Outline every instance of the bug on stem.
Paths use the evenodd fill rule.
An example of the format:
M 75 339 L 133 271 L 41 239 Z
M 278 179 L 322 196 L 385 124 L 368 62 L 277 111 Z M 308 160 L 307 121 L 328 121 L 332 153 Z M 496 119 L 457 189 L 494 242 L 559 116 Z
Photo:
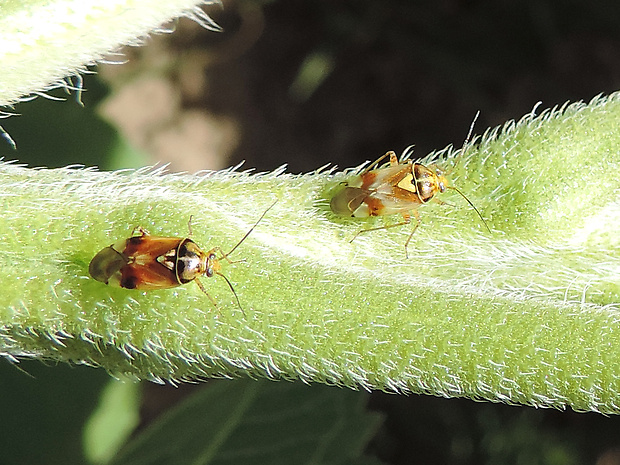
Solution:
M 363 217 L 382 216 L 396 214 L 400 214 L 404 217 L 402 222 L 359 231 L 351 241 L 363 233 L 410 224 L 412 214 L 417 222 L 405 243 L 405 252 L 408 259 L 408 244 L 421 222 L 418 207 L 432 200 L 439 203 L 445 203 L 435 197 L 449 189 L 454 190 L 464 198 L 479 216 L 486 228 L 490 231 L 482 215 L 469 199 L 456 187 L 450 186 L 445 171 L 435 164 L 425 165 L 405 159 L 399 161 L 394 151 L 389 151 L 370 165 L 361 173 L 351 180 L 345 183 L 345 187 L 333 196 L 330 203 L 331 210 L 339 216 Z M 476 115 L 464 145 L 466 147 L 478 115 Z M 379 167 L 380 161 L 389 156 L 389 165 Z
M 243 311 L 236 293 L 231 283 L 225 275 L 221 273 L 221 259 L 233 264 L 229 257 L 243 242 L 275 204 L 275 201 L 261 216 L 252 227 L 228 253 L 224 253 L 220 247 L 214 247 L 206 252 L 188 237 L 163 237 L 150 235 L 143 227 L 136 227 L 129 238 L 120 240 L 102 250 L 94 256 L 89 265 L 89 274 L 96 280 L 112 286 L 130 289 L 149 290 L 173 288 L 194 281 L 203 293 L 207 295 L 213 304 L 217 306 L 216 302 L 207 292 L 199 277 L 212 277 L 216 275 L 224 279 L 233 293 L 238 305 Z M 189 236 L 192 236 L 191 217 L 188 222 Z

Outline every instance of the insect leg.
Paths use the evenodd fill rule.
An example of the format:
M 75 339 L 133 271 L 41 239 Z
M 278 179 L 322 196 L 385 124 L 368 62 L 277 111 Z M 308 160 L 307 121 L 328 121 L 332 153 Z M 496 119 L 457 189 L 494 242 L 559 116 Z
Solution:
M 213 306 L 217 308 L 218 306 L 217 302 L 216 301 L 206 290 L 203 285 L 199 280 L 200 279 L 196 278 L 194 280 L 202 292 L 209 298 L 213 305 Z
M 402 222 L 397 223 L 373 228 L 366 229 L 358 231 L 354 237 L 349 241 L 350 243 L 357 238 L 360 234 L 368 232 L 382 230 L 405 225 L 410 224 L 411 220 L 409 215 L 403 215 L 404 217 L 404 221 Z
M 421 222 L 419 212 L 416 210 L 412 211 L 416 219 L 416 224 L 405 243 L 405 247 L 406 259 L 408 259 L 408 245 L 414 234 L 419 226 Z M 409 220 L 407 222 L 411 221 L 410 215 L 408 213 L 405 218 L 405 219 Z
M 397 157 L 394 151 L 391 151 L 386 153 L 387 156 L 389 153 L 390 160 L 390 164 L 391 166 L 395 166 L 399 164 L 398 158 Z
M 191 237 L 192 235 L 192 228 L 191 226 L 193 215 L 190 215 L 188 222 L 188 237 Z
M 432 202 L 437 204 L 440 205 L 446 205 L 452 207 L 456 207 L 456 205 L 452 203 L 444 201 L 435 197 L 431 199 Z
M 359 174 L 360 176 L 365 174 L 372 170 L 373 168 L 377 167 L 380 162 L 387 157 L 390 157 L 390 164 L 393 165 L 392 161 L 392 157 L 396 158 L 395 152 L 391 151 L 388 151 L 383 155 L 369 165 Z M 398 164 L 397 161 L 396 164 Z
M 137 230 L 140 234 L 140 236 L 145 236 L 149 235 L 148 231 L 147 230 L 140 226 L 137 226 L 132 230 L 131 237 L 132 235 L 133 237 Z

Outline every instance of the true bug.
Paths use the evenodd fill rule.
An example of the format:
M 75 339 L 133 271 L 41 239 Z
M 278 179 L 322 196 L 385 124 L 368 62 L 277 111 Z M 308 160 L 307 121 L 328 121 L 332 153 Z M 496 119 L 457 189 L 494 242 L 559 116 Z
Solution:
M 389 151 L 369 166 L 352 180 L 345 183 L 345 187 L 333 196 L 330 203 L 331 210 L 338 215 L 356 217 L 383 216 L 399 213 L 404 217 L 402 222 L 359 231 L 351 240 L 352 241 L 361 233 L 400 226 L 411 223 L 411 213 L 416 218 L 416 224 L 405 243 L 405 251 L 408 258 L 408 245 L 420 223 L 418 207 L 432 200 L 443 203 L 434 197 L 448 189 L 456 191 L 465 199 L 478 215 L 484 224 L 488 228 L 481 214 L 473 204 L 458 188 L 449 185 L 445 172 L 435 164 L 425 165 L 409 160 L 399 161 L 393 151 Z M 378 168 L 380 162 L 389 156 L 389 165 Z M 476 115 L 465 143 L 465 147 L 471 135 Z
M 208 293 L 198 278 L 203 276 L 210 277 L 217 275 L 224 278 L 235 297 L 240 308 L 241 306 L 237 295 L 229 279 L 220 272 L 221 268 L 220 261 L 224 259 L 233 264 L 229 257 L 249 235 L 275 203 L 266 210 L 252 227 L 228 253 L 223 253 L 221 247 L 215 247 L 205 252 L 190 238 L 152 236 L 140 226 L 136 227 L 129 238 L 120 240 L 97 253 L 89 264 L 89 273 L 92 278 L 111 286 L 130 289 L 149 290 L 173 288 L 194 281 L 217 307 L 216 302 Z M 192 236 L 191 217 L 188 222 L 189 236 Z

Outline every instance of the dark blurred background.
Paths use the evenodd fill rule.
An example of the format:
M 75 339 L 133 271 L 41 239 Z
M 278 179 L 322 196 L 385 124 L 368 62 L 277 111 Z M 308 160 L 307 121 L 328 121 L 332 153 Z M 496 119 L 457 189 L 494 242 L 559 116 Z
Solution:
M 183 34 L 171 36 L 172 47 L 180 53 L 196 46 L 214 52 L 219 61 L 209 67 L 205 93 L 198 97 L 186 96 L 186 106 L 204 108 L 237 122 L 240 137 L 230 162 L 246 159 L 250 165 L 268 169 L 287 162 L 292 172 L 305 172 L 330 161 L 344 168 L 378 156 L 391 149 L 399 152 L 412 143 L 420 156 L 449 144 L 462 145 L 475 112 L 481 110 L 478 131 L 524 115 L 540 100 L 544 109 L 570 101 L 589 100 L 597 94 L 620 90 L 620 5 L 616 0 L 588 2 L 572 1 L 527 1 L 391 0 L 387 1 L 297 0 L 270 2 L 260 9 L 253 2 L 228 5 L 216 16 L 227 32 L 223 34 L 199 33 L 203 37 L 188 44 Z
M 71 95 L 64 104 L 41 99 L 16 106 L 22 116 L 1 121 L 18 145 L 18 151 L 2 146 L 0 155 L 36 166 L 56 167 L 76 162 L 108 169 L 168 162 L 173 170 L 219 169 L 246 159 L 246 166 L 268 171 L 286 163 L 292 173 L 308 172 L 329 162 L 346 168 L 415 143 L 417 156 L 452 144 L 461 146 L 476 111 L 481 111 L 475 132 L 521 117 L 541 100 L 543 109 L 620 90 L 620 3 L 616 0 L 573 1 L 437 0 L 429 1 L 387 0 L 277 0 L 271 1 L 225 0 L 223 10 L 215 6 L 205 9 L 225 30 L 217 34 L 182 19 L 174 24 L 176 32 L 152 37 L 144 47 L 126 49 L 127 64 L 97 67 L 99 75 L 86 77 L 83 109 Z M 387 413 L 385 425 L 367 449 L 389 463 L 488 464 L 620 464 L 620 419 L 593 414 L 581 414 L 417 396 L 404 397 L 376 393 L 370 407 Z M 144 415 L 149 419 L 178 395 L 199 387 L 177 390 L 147 384 L 145 405 L 158 406 Z
M 125 49 L 126 64 L 98 66 L 99 76 L 86 76 L 83 110 L 71 96 L 64 105 L 40 99 L 17 107 L 22 116 L 1 121 L 19 145 L 17 153 L 3 146 L 0 155 L 43 166 L 83 163 L 108 169 L 170 161 L 172 169 L 192 171 L 208 168 L 222 168 L 246 159 L 246 166 L 267 171 L 287 162 L 292 173 L 305 172 L 331 162 L 345 168 L 375 158 L 391 149 L 400 152 L 413 143 L 419 156 L 451 144 L 461 146 L 476 111 L 481 110 L 476 132 L 521 117 L 540 101 L 543 109 L 620 90 L 620 5 L 617 0 L 561 1 L 359 0 L 225 0 L 223 9 L 214 5 L 205 9 L 223 28 L 223 32 L 211 32 L 186 19 L 174 23 L 175 33 L 153 36 L 144 47 Z M 125 137 L 112 142 L 115 127 Z
M 592 2 L 550 1 L 394 1 L 290 0 L 259 3 L 250 1 L 225 2 L 224 10 L 208 9 L 225 32 L 215 34 L 183 21 L 174 35 L 156 38 L 151 45 L 156 50 L 136 49 L 138 57 L 165 74 L 185 115 L 201 113 L 211 120 L 214 143 L 222 145 L 230 165 L 246 159 L 247 165 L 268 170 L 287 162 L 292 172 L 305 172 L 329 162 L 345 167 L 376 158 L 391 148 L 399 152 L 413 143 L 419 156 L 452 143 L 460 147 L 477 110 L 481 110 L 478 131 L 522 116 L 541 100 L 543 109 L 620 90 L 620 6 L 616 0 Z M 162 56 L 168 57 L 168 69 L 163 70 Z M 115 82 L 124 81 L 117 74 Z

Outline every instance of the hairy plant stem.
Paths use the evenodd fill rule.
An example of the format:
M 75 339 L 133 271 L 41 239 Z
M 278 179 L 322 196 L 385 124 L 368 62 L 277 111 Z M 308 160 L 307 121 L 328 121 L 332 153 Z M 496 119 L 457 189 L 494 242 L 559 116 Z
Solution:
M 620 333 L 618 305 L 620 292 L 620 182 L 617 175 L 620 169 L 620 93 L 585 104 L 575 104 L 490 131 L 476 141 L 452 172 L 451 181 L 476 205 L 491 229 L 490 234 L 459 194 L 448 192 L 442 196 L 450 205 L 426 205 L 420 208 L 422 223 L 411 240 L 407 261 L 403 246 L 410 230 L 407 226 L 364 234 L 350 241 L 359 230 L 400 220 L 391 216 L 364 220 L 335 217 L 329 210 L 329 197 L 353 172 L 318 172 L 295 177 L 282 173 L 254 174 L 225 171 L 192 176 L 165 174 L 157 170 L 107 173 L 79 169 L 35 170 L 0 164 L 0 296 L 0 351 L 10 358 L 33 357 L 101 366 L 116 376 L 176 381 L 204 377 L 250 375 L 339 384 L 359 388 L 415 392 L 616 413 L 620 399 Z M 223 279 L 202 280 L 218 308 L 192 283 L 171 290 L 137 291 L 107 286 L 88 277 L 88 262 L 100 249 L 128 236 L 137 224 L 159 236 L 186 236 L 188 219 L 192 215 L 193 240 L 206 250 L 218 246 L 228 252 L 276 199 L 275 205 L 230 259 L 243 261 L 223 266 L 245 310 L 244 314 Z M 449 149 L 438 154 L 441 165 L 449 169 L 457 154 Z

